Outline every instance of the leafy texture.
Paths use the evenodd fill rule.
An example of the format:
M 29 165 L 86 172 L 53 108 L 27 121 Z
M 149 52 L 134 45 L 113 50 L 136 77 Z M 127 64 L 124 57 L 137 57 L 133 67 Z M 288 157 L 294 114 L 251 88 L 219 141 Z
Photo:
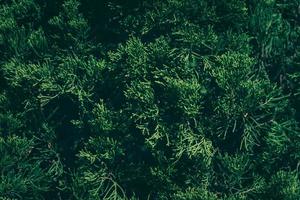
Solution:
M 0 0 L 0 199 L 6 200 L 31 199 L 124 200 L 239 200 L 245 199 L 278 200 L 295 200 L 300 198 L 300 181 L 299 177 L 300 151 L 299 123 L 300 119 L 300 0 L 154 0 L 150 1 L 92 0 Z

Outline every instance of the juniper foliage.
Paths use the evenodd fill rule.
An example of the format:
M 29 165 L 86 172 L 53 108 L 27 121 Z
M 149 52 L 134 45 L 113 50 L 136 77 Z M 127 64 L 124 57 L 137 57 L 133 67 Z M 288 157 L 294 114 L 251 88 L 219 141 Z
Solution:
M 300 199 L 300 181 L 299 177 L 300 151 L 299 123 L 300 119 L 300 0 L 155 0 L 147 1 L 133 0 L 129 1 L 113 0 L 0 0 L 0 195 L 0 199 L 69 199 L 84 200 L 88 199 L 151 200 L 213 200 L 272 199 L 293 200 Z

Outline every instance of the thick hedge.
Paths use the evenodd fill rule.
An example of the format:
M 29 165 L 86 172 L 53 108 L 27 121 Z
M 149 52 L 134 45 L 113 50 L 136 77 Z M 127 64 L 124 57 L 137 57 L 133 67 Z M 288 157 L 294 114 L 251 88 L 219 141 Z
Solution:
M 0 0 L 0 199 L 7 200 L 31 199 L 122 200 L 242 200 L 295 200 L 300 199 L 300 128 L 300 0 L 86 0 Z

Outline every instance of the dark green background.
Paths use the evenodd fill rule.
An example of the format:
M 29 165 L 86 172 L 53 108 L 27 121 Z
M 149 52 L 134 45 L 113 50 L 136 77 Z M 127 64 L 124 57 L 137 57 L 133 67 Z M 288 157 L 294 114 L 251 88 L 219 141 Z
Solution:
M 299 123 L 300 119 L 300 0 L 114 0 L 0 0 L 0 200 L 34 199 L 119 200 L 247 200 L 300 200 L 300 181 L 299 177 L 300 145 Z

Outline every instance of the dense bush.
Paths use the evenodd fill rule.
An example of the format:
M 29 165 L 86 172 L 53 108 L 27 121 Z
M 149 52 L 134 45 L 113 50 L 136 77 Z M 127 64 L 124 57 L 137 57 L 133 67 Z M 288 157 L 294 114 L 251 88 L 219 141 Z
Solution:
M 63 199 L 92 200 L 100 199 L 157 200 L 241 200 L 245 199 L 266 200 L 300 200 L 300 128 L 300 0 L 148 0 L 0 0 L 0 199 L 6 200 L 31 199 Z

